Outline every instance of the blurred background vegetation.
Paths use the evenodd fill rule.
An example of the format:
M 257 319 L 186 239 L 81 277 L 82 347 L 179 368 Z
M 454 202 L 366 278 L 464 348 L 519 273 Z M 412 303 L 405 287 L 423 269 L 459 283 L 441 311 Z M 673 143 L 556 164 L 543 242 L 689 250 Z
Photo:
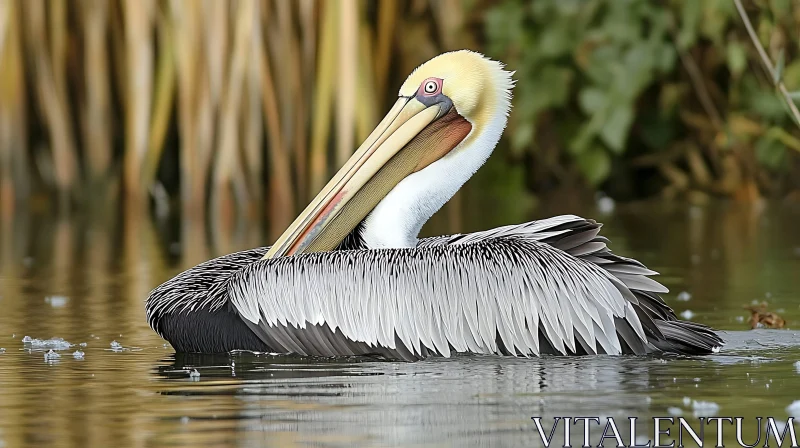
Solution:
M 398 86 L 415 66 L 444 51 L 469 47 L 506 63 L 518 79 L 510 125 L 492 161 L 470 185 L 496 197 L 541 197 L 560 194 L 589 198 L 599 190 L 620 201 L 655 197 L 700 203 L 719 197 L 750 202 L 769 197 L 800 201 L 800 135 L 744 27 L 733 0 L 396 0 L 0 0 L 0 206 L 5 216 L 21 208 L 63 212 L 123 205 L 164 214 L 176 210 L 185 220 L 236 216 L 267 217 L 270 237 L 279 234 L 373 128 L 395 96 Z M 790 91 L 800 90 L 800 5 L 794 0 L 744 0 L 745 9 L 768 56 L 781 65 L 782 80 Z M 459 195 L 450 207 L 461 207 Z

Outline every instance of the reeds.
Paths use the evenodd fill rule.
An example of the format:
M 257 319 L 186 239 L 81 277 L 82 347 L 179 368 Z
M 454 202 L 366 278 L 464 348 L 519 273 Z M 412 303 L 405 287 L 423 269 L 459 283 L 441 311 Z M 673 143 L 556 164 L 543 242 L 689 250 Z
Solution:
M 432 6 L 420 1 L 310 0 L 239 0 L 228 2 L 209 0 L 52 0 L 0 0 L 0 167 L 3 208 L 25 199 L 31 191 L 44 191 L 65 209 L 85 206 L 99 197 L 124 197 L 126 202 L 145 206 L 156 188 L 178 197 L 182 215 L 190 218 L 266 213 L 272 235 L 280 232 L 368 133 L 391 94 L 386 92 L 406 74 L 394 75 L 390 69 L 395 60 L 401 68 L 416 65 L 438 46 L 435 26 L 415 39 L 425 39 L 416 54 L 397 38 L 405 9 L 416 16 Z M 443 20 L 449 34 L 453 20 Z M 462 8 L 457 2 L 450 2 L 449 7 Z

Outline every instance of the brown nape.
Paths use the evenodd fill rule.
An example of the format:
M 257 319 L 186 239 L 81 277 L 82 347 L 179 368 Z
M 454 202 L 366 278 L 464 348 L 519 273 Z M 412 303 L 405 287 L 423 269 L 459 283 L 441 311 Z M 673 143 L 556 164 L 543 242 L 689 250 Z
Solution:
M 411 174 L 438 160 L 458 145 L 470 132 L 472 125 L 451 107 L 448 113 L 433 122 L 412 139 L 409 143 L 386 163 L 354 196 L 307 247 L 303 252 L 319 252 L 332 250 L 337 247 L 398 183 Z

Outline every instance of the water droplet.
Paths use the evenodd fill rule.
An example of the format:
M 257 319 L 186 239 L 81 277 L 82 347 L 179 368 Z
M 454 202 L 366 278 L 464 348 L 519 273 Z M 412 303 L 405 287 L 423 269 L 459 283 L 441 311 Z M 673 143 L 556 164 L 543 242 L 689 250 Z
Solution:
M 44 359 L 49 362 L 58 360 L 59 359 L 61 355 L 50 349 L 49 351 L 44 354 Z

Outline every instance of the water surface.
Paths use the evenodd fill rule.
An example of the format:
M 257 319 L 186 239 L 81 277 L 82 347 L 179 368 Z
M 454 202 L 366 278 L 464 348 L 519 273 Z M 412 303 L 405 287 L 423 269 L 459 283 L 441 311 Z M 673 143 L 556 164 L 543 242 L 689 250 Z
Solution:
M 223 356 L 179 356 L 145 325 L 143 301 L 150 289 L 185 268 L 218 254 L 263 244 L 265 239 L 258 224 L 213 228 L 157 222 L 133 214 L 65 219 L 27 215 L 3 221 L 0 231 L 0 356 L 0 447 L 179 446 L 462 446 L 466 445 L 539 446 L 541 442 L 530 417 L 580 416 L 648 418 L 673 414 L 788 418 L 787 406 L 800 397 L 800 333 L 791 329 L 800 327 L 800 210 L 781 203 L 747 207 L 725 204 L 697 207 L 658 203 L 619 205 L 611 214 L 588 208 L 580 213 L 601 220 L 616 252 L 637 258 L 663 274 L 659 279 L 671 289 L 665 300 L 678 312 L 723 330 L 729 344 L 717 355 L 704 358 L 658 357 L 607 357 L 519 359 L 484 356 L 464 356 L 413 363 L 378 362 L 360 359 L 314 360 L 239 353 Z M 786 320 L 788 329 L 750 331 L 744 306 L 763 301 Z M 46 359 L 47 349 L 23 343 L 23 338 L 62 338 L 74 346 L 56 351 L 61 357 Z M 486 218 L 458 224 L 468 231 L 504 223 L 490 213 Z M 541 206 L 530 219 L 572 210 Z M 445 231 L 452 224 L 441 223 L 426 230 L 430 233 Z M 693 405 L 693 401 L 714 402 L 719 409 Z M 77 349 L 85 353 L 81 360 L 72 356 Z M 580 428 L 574 432 L 573 443 L 580 440 Z M 752 423 L 746 433 L 756 439 Z M 646 436 L 647 422 L 639 432 Z

